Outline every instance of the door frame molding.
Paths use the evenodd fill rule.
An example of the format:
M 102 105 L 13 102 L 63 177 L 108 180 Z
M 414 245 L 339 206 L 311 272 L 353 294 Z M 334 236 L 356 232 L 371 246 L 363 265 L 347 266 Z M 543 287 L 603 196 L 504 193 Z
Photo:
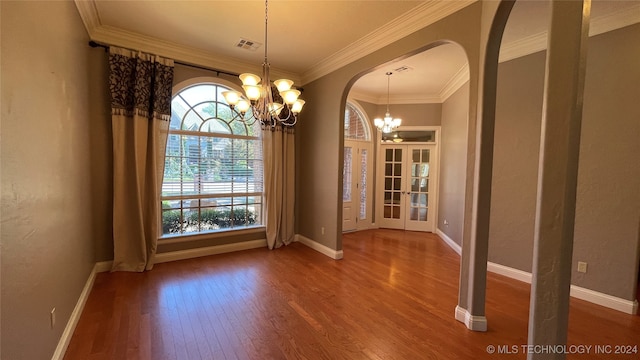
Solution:
M 367 173 L 369 182 L 367 192 L 367 220 L 363 221 L 359 219 L 359 213 L 356 217 L 356 228 L 351 230 L 344 231 L 344 214 L 342 215 L 341 224 L 343 233 L 377 228 L 375 222 L 376 200 L 376 182 L 377 170 L 376 166 L 378 148 L 376 146 L 376 142 L 379 141 L 377 128 L 373 127 L 371 122 L 367 113 L 357 100 L 349 96 L 346 101 L 350 105 L 354 107 L 359 113 L 362 118 L 363 125 L 368 136 L 368 140 L 358 139 L 346 139 L 343 132 L 342 139 L 343 143 L 341 156 L 344 157 L 344 149 L 348 141 L 354 144 L 367 144 L 363 146 L 358 146 L 358 149 L 366 148 L 370 153 L 368 156 L 368 166 Z M 344 212 L 344 203 L 343 196 L 340 197 L 340 207 Z M 355 154 L 352 153 L 352 161 L 356 159 Z M 344 187 L 344 178 L 341 184 Z M 344 163 L 341 170 L 344 171 Z M 354 178 L 352 173 L 352 183 Z M 352 189 L 352 194 L 356 193 Z M 344 191 L 341 188 L 341 193 Z
M 366 194 L 367 202 L 366 206 L 367 210 L 367 219 L 363 220 L 359 219 L 359 193 L 360 187 L 355 188 L 354 184 L 359 181 L 361 170 L 359 159 L 360 153 L 359 151 L 352 152 L 352 198 L 351 202 L 354 203 L 354 198 L 358 195 L 358 207 L 354 207 L 356 214 L 355 218 L 357 219 L 355 229 L 348 230 L 344 230 L 344 213 L 343 216 L 343 232 L 347 232 L 358 231 L 376 228 L 373 219 L 375 211 L 375 178 L 376 174 L 375 167 L 375 158 L 374 153 L 376 150 L 371 140 L 346 140 L 345 138 L 343 149 L 348 147 L 346 143 L 350 144 L 352 149 L 360 150 L 364 149 L 368 151 L 367 160 L 367 181 L 368 181 Z M 354 172 L 353 169 L 357 167 L 358 172 Z M 344 209 L 344 198 L 341 203 Z M 358 177 L 358 179 L 354 179 L 354 175 Z M 358 164 L 354 165 L 356 161 Z
M 436 198 L 436 205 L 434 211 L 434 223 L 433 234 L 437 230 L 439 201 L 440 170 L 442 166 L 441 161 L 441 125 L 436 126 L 400 126 L 395 130 L 400 131 L 435 131 L 435 142 L 414 142 L 402 143 L 405 145 L 435 145 L 437 162 L 437 174 L 434 185 Z M 382 149 L 385 145 L 382 141 L 382 135 L 380 131 L 376 131 L 375 140 L 375 151 L 376 155 L 375 172 L 375 181 L 374 196 L 375 200 L 374 209 L 374 217 L 372 220 L 374 228 L 379 228 L 380 223 L 379 218 L 382 214 L 383 195 L 380 191 L 380 180 L 383 175 L 382 168 L 379 164 Z M 393 143 L 387 143 L 390 145 Z

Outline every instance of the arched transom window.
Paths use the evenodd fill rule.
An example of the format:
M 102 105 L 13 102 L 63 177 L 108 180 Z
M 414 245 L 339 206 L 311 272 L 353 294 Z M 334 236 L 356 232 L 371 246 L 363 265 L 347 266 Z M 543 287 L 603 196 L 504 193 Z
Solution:
M 344 139 L 355 140 L 363 140 L 370 141 L 369 127 L 365 123 L 366 119 L 362 113 L 351 103 L 347 102 L 345 113 L 344 134 Z

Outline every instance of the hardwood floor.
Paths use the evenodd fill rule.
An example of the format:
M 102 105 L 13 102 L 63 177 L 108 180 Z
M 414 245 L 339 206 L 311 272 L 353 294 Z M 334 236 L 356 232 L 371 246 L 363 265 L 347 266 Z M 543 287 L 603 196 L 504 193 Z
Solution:
M 335 261 L 299 243 L 273 251 L 258 249 L 156 265 L 152 271 L 141 273 L 99 273 L 67 352 L 65 359 L 349 359 L 526 359 L 522 346 L 526 344 L 530 285 L 489 273 L 487 288 L 487 313 L 489 328 L 485 333 L 471 332 L 454 319 L 459 272 L 459 257 L 435 235 L 391 230 L 373 230 L 344 235 L 344 260 Z M 640 347 L 640 316 L 631 316 L 572 298 L 571 303 L 569 345 L 602 345 L 630 345 Z M 639 359 L 640 355 L 597 354 L 593 347 L 588 354 L 568 354 L 567 359 Z M 487 352 L 488 345 L 509 347 L 511 354 L 491 354 Z

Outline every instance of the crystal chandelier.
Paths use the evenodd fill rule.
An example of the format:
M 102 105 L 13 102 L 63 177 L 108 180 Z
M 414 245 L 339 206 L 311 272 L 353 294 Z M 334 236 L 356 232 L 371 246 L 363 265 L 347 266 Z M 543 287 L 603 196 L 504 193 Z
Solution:
M 392 118 L 389 111 L 389 107 L 390 77 L 392 74 L 392 72 L 387 72 L 386 74 L 388 78 L 387 97 L 387 106 L 385 116 L 384 118 L 374 118 L 374 124 L 378 129 L 384 133 L 390 133 L 396 128 L 400 126 L 402 120 L 399 118 Z
M 286 79 L 280 79 L 273 82 L 279 95 L 275 100 L 269 75 L 270 65 L 267 58 L 268 44 L 268 0 L 265 0 L 265 36 L 264 59 L 262 66 L 262 78 L 257 75 L 249 73 L 244 73 L 238 76 L 242 82 L 245 94 L 233 90 L 222 92 L 222 94 L 232 110 L 236 110 L 241 120 L 251 124 L 258 120 L 263 125 L 275 126 L 279 124 L 292 127 L 297 121 L 297 116 L 306 101 L 299 99 L 300 91 L 292 88 L 293 81 Z M 247 115 L 249 109 L 251 109 L 251 114 Z

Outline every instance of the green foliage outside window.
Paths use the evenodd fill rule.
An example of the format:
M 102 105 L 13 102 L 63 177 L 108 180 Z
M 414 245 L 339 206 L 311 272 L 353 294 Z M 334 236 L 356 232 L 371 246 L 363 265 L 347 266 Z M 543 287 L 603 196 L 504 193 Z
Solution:
M 162 222 L 163 234 L 177 234 L 185 232 L 194 232 L 190 229 L 211 230 L 248 226 L 256 224 L 257 217 L 253 211 L 242 208 L 237 208 L 233 209 L 201 209 L 200 215 L 195 211 L 188 214 L 185 218 L 181 218 L 181 210 L 173 210 L 163 211 Z

